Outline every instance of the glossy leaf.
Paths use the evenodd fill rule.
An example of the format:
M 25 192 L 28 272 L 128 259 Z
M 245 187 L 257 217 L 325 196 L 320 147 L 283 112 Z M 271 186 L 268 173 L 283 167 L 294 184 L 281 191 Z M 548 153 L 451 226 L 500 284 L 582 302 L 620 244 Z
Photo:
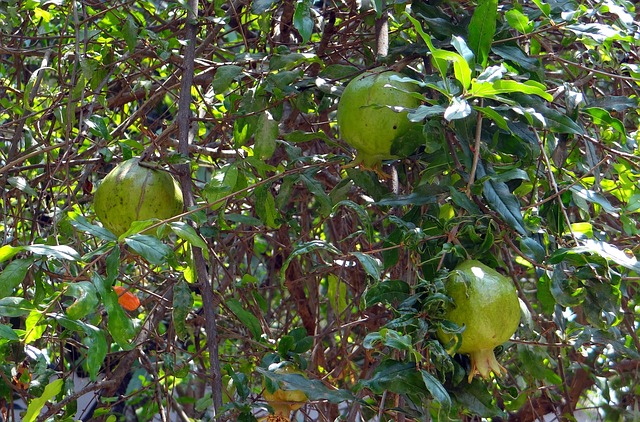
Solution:
M 150 263 L 154 265 L 160 265 L 166 262 L 166 261 L 174 252 L 165 244 L 155 237 L 140 234 L 136 234 L 132 236 L 124 239 L 125 243 L 133 250 L 140 255 Z
M 25 315 L 30 313 L 34 309 L 34 305 L 27 300 L 19 297 L 5 297 L 0 299 L 0 316 L 11 317 L 17 317 Z
M 65 294 L 77 299 L 70 305 L 66 308 L 66 314 L 72 319 L 80 319 L 96 311 L 99 301 L 95 287 L 90 281 L 78 281 L 80 282 L 68 283 Z
M 367 307 L 380 303 L 393 305 L 394 304 L 400 303 L 409 297 L 410 293 L 410 287 L 404 280 L 386 280 L 375 284 L 368 288 L 365 295 L 365 303 Z
M 33 259 L 18 259 L 9 263 L 0 273 L 0 299 L 11 295 L 16 287 L 24 280 L 30 267 L 34 263 Z
M 498 0 L 484 0 L 477 5 L 469 24 L 469 46 L 474 53 L 479 64 L 483 67 L 485 67 L 488 59 L 488 55 L 493 41 L 494 34 L 496 30 L 496 24 Z
M 352 252 L 351 254 L 356 257 L 364 269 L 367 274 L 375 280 L 380 280 L 382 272 L 382 262 L 377 258 L 371 255 L 360 252 Z
M 296 5 L 293 20 L 294 26 L 298 31 L 302 37 L 303 43 L 307 43 L 310 39 L 313 32 L 314 26 L 314 22 L 311 16 L 310 10 L 311 8 L 311 0 L 299 0 Z

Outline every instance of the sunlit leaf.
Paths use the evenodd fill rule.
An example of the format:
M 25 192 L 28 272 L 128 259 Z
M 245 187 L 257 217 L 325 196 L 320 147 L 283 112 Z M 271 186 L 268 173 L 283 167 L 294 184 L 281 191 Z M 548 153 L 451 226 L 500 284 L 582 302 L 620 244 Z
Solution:
M 27 408 L 26 412 L 22 418 L 22 422 L 34 422 L 40 413 L 44 406 L 56 396 L 59 394 L 64 384 L 64 379 L 60 378 L 54 380 L 46 386 L 41 396 L 32 399 Z
M 69 283 L 65 291 L 66 295 L 73 297 L 77 299 L 70 305 L 66 308 L 66 314 L 72 319 L 79 319 L 83 318 L 89 314 L 96 311 L 99 301 L 97 296 L 97 292 L 94 285 L 88 281 L 78 281 L 80 282 Z
M 69 246 L 65 245 L 51 245 L 37 244 L 33 244 L 24 247 L 24 249 L 29 251 L 36 255 L 40 255 L 60 259 L 74 261 L 79 261 L 80 257 L 76 251 Z

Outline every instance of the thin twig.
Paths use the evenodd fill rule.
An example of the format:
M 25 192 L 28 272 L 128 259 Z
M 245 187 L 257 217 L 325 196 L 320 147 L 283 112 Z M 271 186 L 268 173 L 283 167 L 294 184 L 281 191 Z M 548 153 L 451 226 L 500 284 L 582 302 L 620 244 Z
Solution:
M 479 159 L 480 155 L 481 141 L 481 132 L 483 116 L 479 111 L 478 114 L 475 133 L 474 152 L 472 167 L 470 172 L 469 179 L 467 186 L 466 193 L 469 198 L 471 197 L 471 188 L 475 180 L 475 176 L 477 169 Z M 482 107 L 482 101 L 481 99 L 480 107 Z

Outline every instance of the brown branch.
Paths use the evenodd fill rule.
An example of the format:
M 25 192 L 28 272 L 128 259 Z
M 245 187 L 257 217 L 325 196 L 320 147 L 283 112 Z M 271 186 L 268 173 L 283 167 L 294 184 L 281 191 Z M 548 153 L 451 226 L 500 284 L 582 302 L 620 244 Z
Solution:
M 188 0 L 187 7 L 186 37 L 187 42 L 184 53 L 184 59 L 177 118 L 179 137 L 178 151 L 185 156 L 189 156 L 189 147 L 194 136 L 194 129 L 192 125 L 192 115 L 190 107 L 192 101 L 191 90 L 194 82 L 195 64 L 198 23 L 198 9 L 199 5 L 197 0 Z M 198 282 L 202 296 L 205 319 L 205 331 L 207 335 L 207 345 L 209 353 L 209 381 L 211 386 L 214 405 L 214 414 L 222 405 L 222 394 L 221 371 L 218 353 L 217 312 L 214 303 L 214 297 L 206 262 L 202 250 L 198 247 L 192 245 L 192 251 Z M 180 182 L 187 210 L 195 204 L 192 188 L 190 164 L 184 164 L 179 167 Z
M 389 37 L 388 14 L 386 8 L 386 1 L 384 0 L 380 2 L 383 9 L 381 13 L 379 18 L 377 18 L 375 22 L 376 42 L 376 60 L 381 61 L 385 59 L 388 55 L 389 43 Z

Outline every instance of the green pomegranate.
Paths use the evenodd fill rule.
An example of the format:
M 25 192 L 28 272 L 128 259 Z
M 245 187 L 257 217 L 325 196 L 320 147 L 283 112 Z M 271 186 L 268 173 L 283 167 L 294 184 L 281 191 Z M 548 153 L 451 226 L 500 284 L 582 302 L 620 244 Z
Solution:
M 492 371 L 497 376 L 507 372 L 495 359 L 494 348 L 510 339 L 520 324 L 520 307 L 517 292 L 511 280 L 476 260 L 467 260 L 458 265 L 445 282 L 446 292 L 455 303 L 446 310 L 445 318 L 465 328 L 462 334 L 462 341 L 457 352 L 470 356 L 472 368 L 468 380 L 471 381 L 474 375 L 478 374 L 487 379 Z M 451 340 L 451 335 L 440 331 L 437 336 L 445 344 Z
M 116 166 L 103 180 L 96 190 L 94 196 L 94 209 L 97 216 L 104 226 L 118 236 L 128 230 L 132 222 L 156 218 L 161 220 L 173 217 L 183 211 L 183 199 L 180 187 L 176 181 L 168 172 L 143 165 L 141 165 L 138 158 L 132 158 Z
M 342 139 L 357 151 L 357 155 L 353 165 L 361 164 L 369 168 L 378 168 L 383 160 L 395 158 L 391 153 L 391 147 L 394 140 L 407 132 L 415 124 L 408 120 L 406 109 L 417 107 L 421 101 L 410 94 L 416 91 L 416 85 L 411 83 L 397 81 L 396 77 L 405 77 L 401 74 L 393 71 L 375 69 L 364 73 L 350 81 L 343 92 L 338 105 L 337 114 L 337 119 Z
M 263 394 L 264 398 L 274 410 L 274 416 L 288 419 L 291 411 L 299 409 L 302 405 L 308 401 L 307 395 L 302 390 L 285 390 L 281 386 L 273 391 L 269 391 L 265 382 L 265 388 Z M 304 376 L 303 372 L 299 370 L 295 364 L 289 361 L 270 364 L 268 370 L 273 373 L 282 375 L 289 374 L 299 374 Z

